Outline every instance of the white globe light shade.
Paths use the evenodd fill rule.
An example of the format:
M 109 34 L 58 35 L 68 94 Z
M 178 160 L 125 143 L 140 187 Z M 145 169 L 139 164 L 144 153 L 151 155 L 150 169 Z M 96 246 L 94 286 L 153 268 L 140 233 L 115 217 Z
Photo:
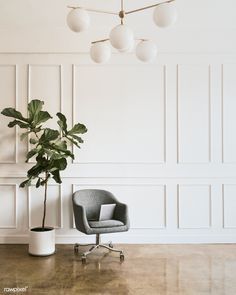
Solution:
M 125 25 L 119 25 L 117 26 L 111 30 L 109 37 L 111 44 L 113 47 L 119 50 L 126 50 L 131 47 L 134 41 L 134 37 L 133 32 L 130 28 Z
M 162 27 L 166 27 L 171 25 L 175 23 L 178 15 L 176 7 L 173 3 L 163 3 L 155 8 L 153 16 L 154 21 L 157 26 Z
M 157 54 L 157 48 L 154 42 L 153 42 L 149 40 L 145 41 L 141 41 L 140 44 L 139 42 L 136 48 L 136 55 L 138 59 L 144 62 L 149 62 L 155 59 L 155 58 Z
M 107 43 L 103 42 L 97 42 L 99 43 L 94 43 L 91 47 L 90 51 L 90 55 L 93 61 L 97 63 L 104 63 L 108 61 L 110 59 L 111 55 L 111 49 L 109 45 Z
M 69 13 L 67 17 L 67 23 L 70 29 L 75 32 L 81 32 L 87 29 L 89 29 L 88 28 L 90 24 L 90 19 L 89 15 L 85 9 L 79 8 L 75 8 L 77 9 L 72 9 Z
M 122 49 L 117 50 L 121 53 L 129 53 L 133 51 L 135 42 L 134 43 L 134 39 L 133 41 L 129 46 L 129 47 Z

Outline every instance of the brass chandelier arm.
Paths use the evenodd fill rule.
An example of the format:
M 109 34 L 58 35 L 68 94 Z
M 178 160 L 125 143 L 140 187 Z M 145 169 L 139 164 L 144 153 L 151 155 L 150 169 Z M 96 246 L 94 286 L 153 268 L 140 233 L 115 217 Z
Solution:
M 82 8 L 83 8 L 88 11 L 94 12 L 107 14 L 114 15 L 118 16 L 119 14 L 119 13 L 108 11 L 99 10 L 95 9 L 82 7 L 78 6 L 67 6 L 67 8 L 75 9 Z
M 104 39 L 98 40 L 95 41 L 92 41 L 91 44 L 97 44 L 95 43 L 105 42 L 111 40 L 108 38 Z
M 167 0 L 169 1 L 164 1 L 156 4 L 144 7 L 130 11 L 129 11 L 125 13 L 126 15 L 141 11 L 152 8 L 156 7 L 162 4 L 174 2 L 176 0 Z
M 90 44 L 97 44 L 95 43 L 105 42 L 111 40 L 108 38 L 104 39 L 102 39 L 90 42 L 92 43 Z M 146 38 L 136 38 L 133 40 L 138 41 L 148 41 L 148 39 Z

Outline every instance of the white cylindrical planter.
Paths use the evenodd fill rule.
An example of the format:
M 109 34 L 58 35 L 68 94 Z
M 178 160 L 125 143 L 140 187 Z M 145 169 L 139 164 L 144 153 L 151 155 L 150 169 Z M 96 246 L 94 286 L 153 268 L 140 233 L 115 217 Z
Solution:
M 33 228 L 30 230 L 29 243 L 29 254 L 36 256 L 46 256 L 51 255 L 55 253 L 55 229 L 51 227 L 46 227 L 42 232 L 42 228 L 38 227 L 37 228 Z

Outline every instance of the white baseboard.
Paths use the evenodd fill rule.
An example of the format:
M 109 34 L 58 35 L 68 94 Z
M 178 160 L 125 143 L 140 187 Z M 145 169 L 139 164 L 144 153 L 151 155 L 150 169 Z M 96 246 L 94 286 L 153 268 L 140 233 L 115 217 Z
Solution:
M 0 244 L 28 244 L 28 235 L 10 235 L 6 236 L 2 235 L 0 237 Z
M 236 243 L 236 235 L 205 235 L 207 236 L 201 235 L 177 235 L 162 235 L 158 236 L 150 235 L 132 235 L 126 234 L 122 235 L 118 235 L 103 234 L 102 237 L 102 242 L 107 242 L 111 240 L 115 243 L 122 244 L 201 244 L 224 243 Z M 75 235 L 56 235 L 56 244 L 73 244 L 77 242 L 82 243 L 89 243 L 95 241 L 95 236 Z M 10 235 L 8 236 L 0 236 L 0 244 L 28 244 L 28 235 Z

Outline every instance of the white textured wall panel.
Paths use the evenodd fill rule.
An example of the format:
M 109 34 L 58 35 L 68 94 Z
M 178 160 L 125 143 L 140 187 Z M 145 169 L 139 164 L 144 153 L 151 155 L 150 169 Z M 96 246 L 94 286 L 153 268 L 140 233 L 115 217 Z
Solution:
M 236 228 L 236 185 L 223 185 L 223 222 L 224 228 Z
M 236 242 L 235 233 L 236 221 L 234 215 L 235 204 L 234 197 L 236 182 L 235 172 L 234 117 L 234 100 L 235 92 L 234 79 L 236 56 L 216 55 L 160 55 L 159 62 L 151 65 L 139 64 L 128 55 L 113 56 L 113 64 L 97 66 L 90 62 L 87 55 L 79 54 L 39 54 L 35 55 L 15 54 L 0 54 L 0 66 L 0 74 L 5 80 L 0 89 L 0 97 L 8 96 L 8 100 L 0 100 L 1 107 L 14 106 L 26 115 L 28 98 L 37 98 L 45 101 L 45 109 L 54 115 L 61 110 L 66 114 L 69 127 L 78 121 L 87 125 L 88 133 L 82 137 L 86 142 L 78 149 L 73 149 L 77 157 L 73 163 L 69 161 L 67 170 L 62 173 L 63 184 L 61 188 L 50 181 L 46 225 L 56 227 L 57 241 L 64 243 L 91 241 L 93 237 L 88 237 L 80 233 L 74 228 L 71 201 L 72 191 L 82 188 L 100 188 L 112 191 L 120 201 L 128 204 L 130 213 L 131 228 L 128 233 L 114 235 L 115 241 L 135 243 L 224 242 Z M 9 120 L 1 116 L 1 139 L 6 133 L 8 142 L 1 140 L 0 167 L 0 193 L 1 200 L 0 207 L 0 242 L 27 242 L 26 236 L 29 227 L 40 226 L 42 217 L 43 189 L 30 188 L 27 195 L 27 189 L 19 189 L 20 202 L 16 202 L 14 183 L 18 184 L 25 179 L 27 171 L 32 164 L 24 164 L 27 142 L 19 142 L 18 149 L 14 130 L 9 130 L 6 126 Z M 55 129 L 56 119 L 48 124 Z M 17 139 L 21 132 L 17 129 Z
M 222 99 L 222 105 L 223 127 L 223 162 L 228 163 L 236 162 L 236 152 L 235 154 L 236 146 L 236 138 L 235 134 L 236 118 L 235 113 L 236 115 L 236 64 L 224 64 L 222 68 L 222 80 L 223 84 Z
M 13 228 L 13 229 L 17 227 L 17 203 L 16 186 L 14 185 L 10 185 L 0 184 L 0 229 L 5 229 L 9 228 L 9 229 Z
M 79 159 L 83 162 L 128 163 L 160 163 L 165 161 L 165 70 L 164 66 L 146 66 L 141 69 L 139 66 L 119 65 L 109 66 L 75 66 L 74 77 L 74 122 L 80 121 L 85 122 L 89 130 L 84 147 L 79 153 Z
M 177 92 L 178 105 L 177 113 L 178 119 L 178 161 L 181 163 L 206 163 L 210 161 L 210 78 L 209 71 L 210 69 L 208 65 L 178 65 L 178 94 Z
M 178 190 L 178 224 L 179 228 L 207 228 L 211 226 L 211 191 L 210 186 L 206 185 L 179 185 Z
M 28 66 L 28 97 L 31 101 L 31 99 L 39 99 L 44 100 L 45 104 L 44 108 L 53 116 L 59 111 L 61 110 L 62 92 L 62 72 L 61 65 L 41 64 L 34 64 Z M 56 121 L 49 123 L 52 128 L 56 126 Z
M 0 100 L 0 111 L 7 107 L 16 107 L 17 103 L 17 70 L 16 65 L 6 65 L 0 64 L 0 87 L 1 91 Z M 9 120 L 5 117 L 1 116 L 0 133 L 0 150 L 3 152 L 0 152 L 0 163 L 16 163 L 17 159 L 17 149 L 16 132 L 15 128 L 5 128 L 8 124 Z

